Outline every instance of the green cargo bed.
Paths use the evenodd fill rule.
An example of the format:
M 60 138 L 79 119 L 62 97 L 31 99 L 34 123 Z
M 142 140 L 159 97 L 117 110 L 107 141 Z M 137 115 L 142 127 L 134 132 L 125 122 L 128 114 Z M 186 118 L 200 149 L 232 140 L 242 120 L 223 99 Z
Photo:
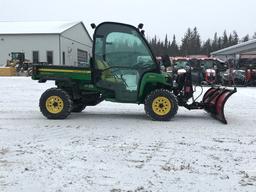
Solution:
M 66 79 L 78 80 L 91 81 L 91 71 L 89 68 L 70 66 L 66 66 L 50 65 L 46 65 L 34 64 L 32 70 L 33 68 L 32 75 L 32 79 L 35 80 L 52 80 L 65 78 Z

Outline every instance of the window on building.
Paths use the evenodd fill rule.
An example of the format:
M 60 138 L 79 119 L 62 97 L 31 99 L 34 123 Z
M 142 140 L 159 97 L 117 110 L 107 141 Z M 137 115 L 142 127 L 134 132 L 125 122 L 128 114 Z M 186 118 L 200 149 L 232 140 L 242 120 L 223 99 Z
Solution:
M 62 52 L 62 64 L 65 65 L 65 52 Z
M 88 65 L 88 52 L 80 49 L 79 50 L 78 48 L 77 53 L 78 66 L 82 66 L 83 67 Z
M 53 51 L 47 51 L 47 63 L 49 64 L 53 64 Z
M 39 64 L 39 51 L 33 51 L 32 53 L 32 57 L 33 63 L 37 64 L 38 62 Z

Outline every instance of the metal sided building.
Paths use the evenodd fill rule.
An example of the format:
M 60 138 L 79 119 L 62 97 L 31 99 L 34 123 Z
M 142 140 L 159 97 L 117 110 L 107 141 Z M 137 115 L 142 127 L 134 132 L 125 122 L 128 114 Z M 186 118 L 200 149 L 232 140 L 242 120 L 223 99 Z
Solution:
M 5 66 L 8 59 L 12 59 L 10 57 L 11 53 L 16 52 L 21 52 L 25 54 L 25 59 L 29 60 L 33 63 L 44 63 L 56 65 L 84 66 L 89 64 L 90 57 L 92 53 L 92 40 L 87 30 L 82 22 L 0 22 L 0 66 Z
M 212 56 L 218 57 L 224 59 L 230 57 L 235 59 L 244 58 L 255 58 L 256 56 L 256 39 L 245 42 L 241 43 L 240 43 L 236 45 L 225 48 L 211 53 Z

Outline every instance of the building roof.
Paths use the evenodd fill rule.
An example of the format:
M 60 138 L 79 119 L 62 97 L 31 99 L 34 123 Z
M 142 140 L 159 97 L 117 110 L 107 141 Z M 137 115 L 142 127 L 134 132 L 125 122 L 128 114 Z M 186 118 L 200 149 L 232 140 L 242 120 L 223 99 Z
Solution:
M 211 55 L 215 56 L 220 55 L 226 55 L 243 54 L 255 54 L 256 52 L 256 39 L 245 42 L 241 43 L 240 43 L 236 45 L 225 48 L 211 53 Z
M 59 34 L 80 23 L 84 24 L 81 22 L 73 22 L 53 21 L 46 21 L 48 22 L 41 21 L 37 21 L 35 22 L 0 22 L 0 34 Z

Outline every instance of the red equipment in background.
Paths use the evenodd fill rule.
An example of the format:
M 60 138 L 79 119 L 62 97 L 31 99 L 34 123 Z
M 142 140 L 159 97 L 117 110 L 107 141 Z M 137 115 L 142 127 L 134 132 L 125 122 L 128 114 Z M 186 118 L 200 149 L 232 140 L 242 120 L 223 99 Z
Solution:
M 207 83 L 212 84 L 216 82 L 216 71 L 213 69 L 206 69 L 204 74 L 205 76 L 204 77 L 206 82 L 209 82 Z
M 247 70 L 246 68 L 245 75 L 246 81 L 248 85 L 252 85 L 256 84 L 256 69 L 248 68 Z

